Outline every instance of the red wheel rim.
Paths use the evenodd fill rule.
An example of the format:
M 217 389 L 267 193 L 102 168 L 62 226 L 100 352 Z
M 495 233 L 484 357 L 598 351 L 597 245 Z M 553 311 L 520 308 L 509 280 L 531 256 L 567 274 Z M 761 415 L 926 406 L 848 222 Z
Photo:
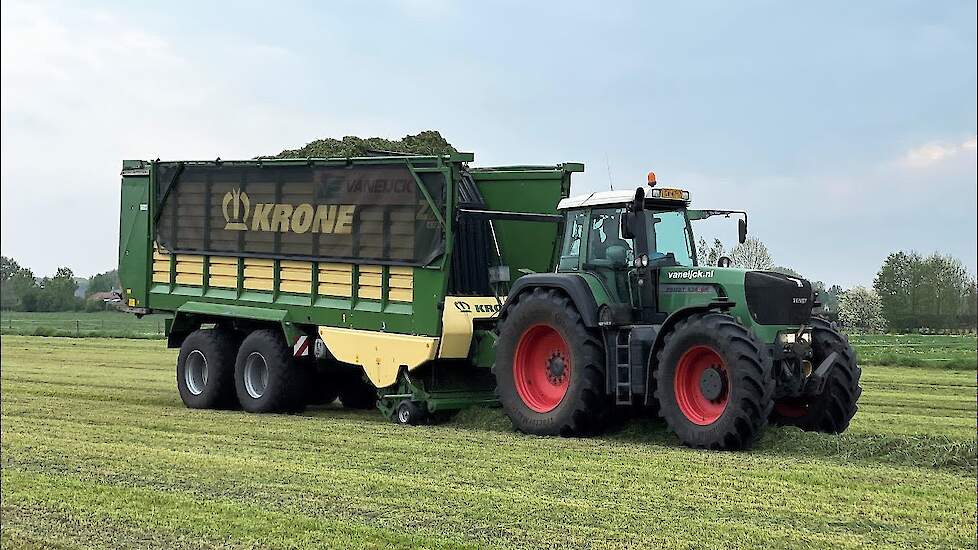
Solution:
M 674 390 L 677 403 L 681 411 L 690 422 L 699 425 L 710 425 L 722 415 L 729 399 L 729 378 L 725 362 L 713 348 L 703 345 L 690 348 L 682 355 L 677 365 L 674 378 Z M 719 380 L 720 385 L 712 399 L 703 393 L 703 377 L 713 378 L 714 381 Z M 707 373 L 712 369 L 717 374 Z
M 523 333 L 516 347 L 513 371 L 517 393 L 527 407 L 536 412 L 543 413 L 554 410 L 568 391 L 572 367 L 569 349 L 563 337 L 553 328 L 548 325 L 540 324 L 531 327 Z

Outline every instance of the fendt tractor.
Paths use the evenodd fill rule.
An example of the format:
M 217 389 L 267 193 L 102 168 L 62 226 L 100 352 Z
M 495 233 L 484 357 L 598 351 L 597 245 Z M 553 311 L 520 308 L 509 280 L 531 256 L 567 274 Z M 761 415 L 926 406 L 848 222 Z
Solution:
M 716 216 L 736 217 L 740 242 L 747 237 L 747 215 L 740 211 L 691 209 L 688 191 L 655 186 L 654 177 L 633 191 L 610 191 L 569 198 L 571 176 L 584 165 L 469 167 L 473 155 L 397 156 L 233 161 L 123 162 L 119 269 L 127 309 L 137 315 L 165 312 L 167 346 L 180 349 L 175 372 L 180 398 L 190 408 L 240 408 L 253 413 L 291 412 L 336 401 L 346 408 L 377 408 L 397 424 L 437 423 L 472 405 L 501 406 L 517 430 L 533 434 L 585 435 L 599 432 L 626 407 L 656 411 L 686 446 L 731 450 L 751 445 L 770 422 L 821 432 L 842 433 L 857 409 L 860 370 L 846 338 L 812 312 L 818 305 L 809 281 L 772 272 L 732 268 L 728 257 L 715 266 L 698 263 L 690 221 Z

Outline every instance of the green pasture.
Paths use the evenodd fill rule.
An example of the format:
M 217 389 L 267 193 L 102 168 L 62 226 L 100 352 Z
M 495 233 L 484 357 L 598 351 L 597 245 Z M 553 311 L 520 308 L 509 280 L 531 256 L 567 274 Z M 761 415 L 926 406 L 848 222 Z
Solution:
M 175 352 L 152 340 L 2 336 L 2 544 L 4 548 L 324 548 L 746 548 L 973 547 L 975 542 L 976 400 L 975 369 L 885 367 L 865 363 L 860 410 L 846 435 L 810 434 L 787 428 L 770 429 L 757 448 L 744 453 L 698 451 L 680 447 L 656 420 L 642 418 L 625 420 L 608 436 L 586 439 L 530 437 L 512 432 L 498 410 L 468 410 L 450 424 L 409 428 L 388 423 L 376 412 L 349 412 L 331 405 L 298 415 L 252 415 L 237 411 L 185 410 L 174 387 Z
M 163 338 L 164 328 L 164 319 L 169 315 L 155 314 L 138 318 L 134 315 L 115 311 L 89 312 L 26 312 L 4 311 L 0 314 L 0 334 L 72 337 L 148 338 Z

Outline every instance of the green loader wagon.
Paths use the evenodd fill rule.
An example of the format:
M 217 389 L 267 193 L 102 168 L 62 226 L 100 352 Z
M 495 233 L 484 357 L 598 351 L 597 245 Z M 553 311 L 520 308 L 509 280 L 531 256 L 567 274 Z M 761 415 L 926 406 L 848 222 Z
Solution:
M 501 405 L 517 430 L 537 434 L 584 435 L 604 430 L 617 407 L 654 408 L 685 445 L 729 450 L 751 445 L 770 421 L 833 434 L 845 430 L 857 407 L 860 371 L 846 338 L 812 313 L 817 304 L 810 282 L 774 273 L 731 268 L 726 257 L 716 266 L 698 265 L 690 220 L 740 214 L 740 239 L 746 236 L 746 214 L 723 210 L 691 210 L 686 190 L 651 187 L 570 198 L 571 177 L 583 164 L 471 168 L 472 154 L 229 161 L 123 161 L 119 271 L 127 309 L 136 314 L 171 312 L 166 328 L 168 347 L 179 348 L 176 383 L 183 402 L 190 408 L 240 408 L 253 413 L 287 412 L 336 401 L 349 408 L 378 408 L 395 423 L 437 423 L 472 405 Z

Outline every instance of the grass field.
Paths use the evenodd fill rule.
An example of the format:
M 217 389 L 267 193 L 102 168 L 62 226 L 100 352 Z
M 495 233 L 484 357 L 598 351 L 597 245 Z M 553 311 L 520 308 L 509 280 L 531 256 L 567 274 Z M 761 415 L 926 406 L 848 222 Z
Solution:
M 163 322 L 167 315 L 154 314 L 138 318 L 134 315 L 115 311 L 91 312 L 25 312 L 3 311 L 0 315 L 0 334 L 75 337 L 146 338 L 163 338 Z
M 606 437 L 590 439 L 539 438 L 512 433 L 498 410 L 468 411 L 452 423 L 435 427 L 397 427 L 376 413 L 321 409 L 291 416 L 183 409 L 173 384 L 175 353 L 154 340 L 2 337 L 2 542 L 4 548 L 60 547 L 411 548 L 490 547 L 494 548 L 811 547 L 973 547 L 975 542 L 976 396 L 975 370 L 865 366 L 861 408 L 849 432 L 840 437 L 806 434 L 794 429 L 771 429 L 755 451 L 736 453 L 695 451 L 678 446 L 656 421 L 636 419 Z
M 903 335 L 855 335 L 850 338 L 862 361 L 867 363 L 917 367 L 930 367 L 956 369 L 976 369 L 976 337 L 972 335 L 930 335 L 907 334 Z

